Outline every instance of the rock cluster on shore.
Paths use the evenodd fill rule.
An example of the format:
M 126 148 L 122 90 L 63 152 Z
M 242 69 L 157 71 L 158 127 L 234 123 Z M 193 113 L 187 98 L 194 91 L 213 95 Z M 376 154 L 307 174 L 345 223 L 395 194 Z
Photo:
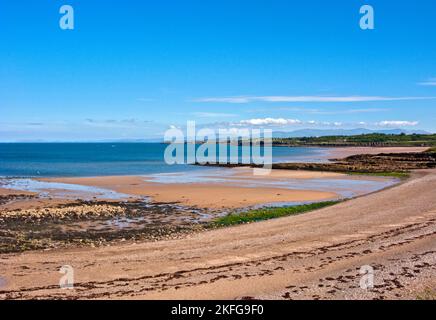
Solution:
M 295 170 L 324 171 L 335 172 L 354 173 L 352 172 L 370 173 L 393 172 L 406 172 L 411 170 L 436 168 L 436 152 L 425 152 L 421 153 L 403 153 L 381 154 L 374 155 L 368 154 L 351 156 L 344 159 L 332 159 L 332 162 L 326 163 L 273 163 L 272 169 Z M 245 164 L 206 164 L 205 166 L 233 167 L 250 166 Z M 251 167 L 261 167 L 252 164 Z
M 96 201 L 78 201 L 74 203 L 69 203 L 43 208 L 0 210 L 0 253 L 22 252 L 29 250 L 49 249 L 74 246 L 93 246 L 108 245 L 113 242 L 120 241 L 158 241 L 164 239 L 176 239 L 203 229 L 203 224 L 199 222 L 203 216 L 197 213 L 194 209 L 159 203 L 151 204 L 140 201 L 134 202 L 114 202 Z
M 312 170 L 344 172 L 358 172 L 367 173 L 390 172 L 406 172 L 412 170 L 436 168 L 436 153 L 394 153 L 392 154 L 384 154 L 372 155 L 368 154 L 351 156 L 344 159 L 333 159 L 331 163 L 294 163 L 274 164 L 273 169 Z
M 13 219 L 24 220 L 29 220 L 60 219 L 72 219 L 105 217 L 124 216 L 126 213 L 126 208 L 118 205 L 96 204 L 90 205 L 85 204 L 81 205 L 76 205 L 72 206 L 58 207 L 35 209 L 24 209 L 8 211 L 4 211 L 0 213 L 0 221 Z
M 22 200 L 31 199 L 36 197 L 35 195 L 19 194 L 9 194 L 11 195 L 0 196 L 0 205 L 3 205 L 13 201 L 18 201 Z

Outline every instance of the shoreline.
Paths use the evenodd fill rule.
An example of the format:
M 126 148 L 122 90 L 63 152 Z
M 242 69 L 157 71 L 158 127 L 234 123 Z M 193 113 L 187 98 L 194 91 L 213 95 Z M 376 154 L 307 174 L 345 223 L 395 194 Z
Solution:
M 191 171 L 167 174 L 157 174 L 149 176 L 114 176 L 67 178 L 43 178 L 35 179 L 39 189 L 32 189 L 33 182 L 30 186 L 25 185 L 24 192 L 11 189 L 0 189 L 1 193 L 26 193 L 36 195 L 40 192 L 47 193 L 45 199 L 71 200 L 80 199 L 84 200 L 127 201 L 148 198 L 150 203 L 176 203 L 181 205 L 206 209 L 228 209 L 245 208 L 258 205 L 276 203 L 322 201 L 353 197 L 381 189 L 397 182 L 392 177 L 386 177 L 349 175 L 344 173 L 321 171 L 289 170 L 274 169 L 267 175 L 255 176 L 250 168 L 219 168 L 215 170 L 199 171 L 194 175 Z M 69 186 L 65 191 L 64 186 Z
M 403 176 L 412 170 L 436 168 L 436 149 L 427 149 L 422 152 L 408 152 L 380 153 L 376 152 L 368 154 L 354 154 L 345 158 L 334 159 L 330 159 L 330 162 L 292 162 L 272 163 L 272 169 L 296 171 L 300 170 L 326 172 L 332 172 L 348 174 L 374 175 L 385 176 Z M 228 168 L 248 167 L 249 168 L 261 168 L 264 166 L 258 164 L 228 163 L 222 164 L 218 163 L 197 163 L 196 165 L 205 167 Z
M 381 177 L 355 176 L 333 172 L 273 170 L 270 177 L 253 176 L 250 168 L 226 169 L 202 176 L 184 176 L 179 173 L 148 176 L 38 179 L 50 183 L 74 183 L 83 186 L 110 190 L 135 196 L 125 200 L 68 201 L 59 204 L 57 199 L 40 199 L 33 193 L 11 191 L 13 215 L 5 220 L 0 217 L 2 243 L 0 272 L 7 282 L 0 290 L 0 299 L 54 298 L 105 299 L 252 299 L 359 299 L 414 298 L 425 292 L 436 292 L 431 262 L 436 256 L 430 249 L 436 240 L 436 199 L 433 191 L 436 187 L 436 169 L 413 171 L 410 178 L 403 180 Z M 248 197 L 264 205 L 269 200 L 310 198 L 309 202 L 329 200 L 339 194 L 332 192 L 336 183 L 350 183 L 397 181 L 376 191 L 365 190 L 348 200 L 309 212 L 241 225 L 207 227 L 215 218 L 239 208 L 247 208 Z M 57 289 L 58 267 L 66 263 L 75 267 L 78 290 L 67 292 Z M 361 265 L 372 265 L 378 271 L 377 289 L 372 291 L 357 290 Z M 308 190 L 283 190 L 283 184 L 290 181 L 300 185 L 312 181 L 325 182 L 328 192 Z M 213 207 L 210 201 L 230 204 L 234 206 Z M 20 269 L 23 263 L 33 266 L 30 272 Z M 27 210 L 19 207 L 25 202 L 32 205 Z M 0 203 L 4 215 L 8 204 Z M 405 268 L 399 270 L 396 266 L 399 260 Z M 0 189 L 0 198 L 8 193 Z M 144 201 L 144 196 L 151 197 L 153 201 Z M 408 275 L 419 269 L 419 273 Z
M 295 187 L 293 192 L 282 188 L 272 188 L 258 185 L 254 187 L 258 191 L 252 191 L 253 187 L 247 188 L 243 185 L 231 186 L 236 182 L 228 177 L 223 177 L 228 180 L 219 187 L 219 183 L 211 180 L 209 184 L 194 182 L 190 184 L 192 191 L 185 191 L 187 182 L 176 184 L 160 184 L 150 180 L 146 183 L 138 181 L 138 177 L 147 177 L 147 175 L 118 175 L 113 176 L 57 177 L 35 177 L 30 179 L 36 181 L 62 183 L 69 183 L 95 188 L 102 187 L 132 196 L 132 192 L 126 185 L 131 185 L 134 197 L 150 196 L 158 202 L 179 203 L 183 205 L 216 208 L 222 208 L 222 201 L 226 201 L 227 208 L 247 207 L 264 203 L 299 201 L 318 201 L 333 199 L 335 190 L 323 191 L 324 193 L 310 193 L 306 190 L 299 190 Z M 323 157 L 327 163 L 307 163 L 307 166 L 300 167 L 300 163 L 283 163 L 281 168 L 279 163 L 273 165 L 278 169 L 290 169 L 291 174 L 287 175 L 284 170 L 273 170 L 273 174 L 278 171 L 284 178 L 295 179 L 302 179 L 347 176 L 347 171 L 326 167 L 330 165 L 328 159 L 364 153 L 371 154 L 377 154 L 381 152 L 408 153 L 421 152 L 429 148 L 403 147 L 380 147 L 376 148 L 364 147 L 331 147 Z M 216 204 L 214 200 L 206 202 L 207 194 L 195 196 L 194 192 L 205 193 L 201 189 L 209 187 L 221 194 L 220 205 Z M 7 193 L 26 194 L 26 190 L 22 191 L 10 189 L 4 189 L 0 184 L 0 195 Z M 183 172 L 160 174 L 161 177 L 178 176 L 182 178 Z M 239 178 L 253 182 L 248 173 Z M 134 188 L 134 184 L 144 186 L 143 192 Z M 195 170 L 185 173 L 189 175 L 194 175 L 198 172 Z M 86 192 L 80 192 L 77 198 L 84 196 Z M 118 181 L 122 181 L 121 186 L 116 187 Z M 195 201 L 189 201 L 189 197 L 195 197 Z M 278 190 L 279 196 L 271 194 Z M 234 195 L 241 195 L 240 199 Z M 100 197 L 104 201 L 109 199 Z M 30 192 L 31 195 L 39 192 Z M 257 197 L 257 200 L 250 200 Z M 205 172 L 206 177 L 209 172 Z M 273 179 L 277 179 L 277 174 Z M 368 180 L 370 176 L 365 176 Z
M 0 252 L 15 251 L 21 246 L 27 250 L 60 247 L 90 242 L 92 245 L 99 236 L 102 240 L 143 239 L 156 240 L 170 236 L 178 237 L 179 231 L 183 233 L 201 230 L 207 224 L 224 215 L 262 208 L 294 207 L 299 205 L 357 198 L 394 186 L 401 181 L 390 177 L 349 175 L 342 173 L 322 171 L 287 170 L 272 170 L 268 176 L 255 176 L 250 168 L 220 168 L 214 169 L 140 176 L 115 176 L 68 178 L 10 179 L 11 187 L 18 187 L 22 190 L 4 189 L 5 184 L 0 185 L 0 224 L 10 233 L 1 242 Z M 41 234 L 35 239 L 33 235 L 31 221 L 35 222 Z M 168 219 L 166 214 L 174 215 L 174 219 Z M 154 218 L 148 219 L 149 214 Z M 20 221 L 25 222 L 21 227 Z
M 38 190 L 47 193 L 43 198 L 37 193 L 11 191 L 9 195 L 0 195 L 0 227 L 5 233 L 0 232 L 0 253 L 35 250 L 115 244 L 121 241 L 156 241 L 183 237 L 189 234 L 204 231 L 213 226 L 216 219 L 232 213 L 240 213 L 258 208 L 296 207 L 310 204 L 335 201 L 359 196 L 383 189 L 396 183 L 396 179 L 379 177 L 360 177 L 328 172 L 273 170 L 269 176 L 253 176 L 251 169 L 238 168 L 234 169 L 220 169 L 216 172 L 208 170 L 208 175 L 195 177 L 203 181 L 180 183 L 184 179 L 177 174 L 150 177 L 138 176 L 126 176 L 85 178 L 38 179 L 38 186 L 68 186 L 69 190 Z M 79 186 L 80 190 L 92 188 L 103 191 L 103 194 L 124 194 L 129 198 L 103 199 L 85 194 L 88 200 L 72 197 L 55 197 L 74 190 L 74 186 Z M 7 194 L 7 190 L 0 188 L 0 193 Z
M 233 176 L 217 177 L 210 177 L 207 173 L 196 182 L 154 182 L 151 176 L 117 176 L 111 177 L 77 178 L 43 179 L 42 181 L 67 183 L 105 188 L 111 188 L 117 192 L 138 196 L 148 196 L 155 202 L 178 203 L 182 205 L 213 209 L 232 209 L 248 207 L 265 203 L 282 202 L 316 201 L 329 200 L 338 196 L 333 190 L 329 192 L 325 191 L 290 189 L 278 186 L 282 177 L 262 177 L 258 179 L 244 176 L 245 171 L 236 169 Z M 307 177 L 323 177 L 323 173 L 316 174 L 308 173 L 306 177 L 302 176 L 298 179 L 307 179 Z M 170 178 L 183 180 L 182 174 L 177 173 Z M 271 181 L 271 186 L 261 184 L 266 180 Z
M 326 208 L 301 215 L 191 234 L 179 239 L 154 242 L 133 242 L 114 244 L 108 247 L 55 250 L 46 252 L 42 255 L 37 251 L 9 255 L 0 271 L 9 281 L 6 287 L 1 289 L 0 296 L 7 299 L 40 297 L 45 298 L 117 299 L 131 298 L 138 299 L 197 299 L 240 299 L 246 297 L 265 299 L 296 299 L 307 298 L 334 299 L 365 299 L 416 298 L 427 289 L 434 290 L 435 286 L 431 262 L 435 257 L 434 251 L 430 251 L 435 241 L 436 200 L 432 191 L 436 186 L 436 170 L 427 170 L 414 173 L 411 179 L 392 188 Z M 88 290 L 66 292 L 55 288 L 58 278 L 57 267 L 47 273 L 42 265 L 47 261 L 56 266 L 69 262 L 77 271 L 77 289 L 84 287 Z M 378 273 L 376 278 L 377 290 L 365 291 L 353 288 L 359 281 L 359 267 L 366 264 L 373 265 Z M 34 266 L 42 266 L 25 272 L 19 269 L 23 263 Z M 115 280 L 121 271 L 124 280 Z M 98 284 L 104 285 L 105 290 L 101 291 Z M 396 268 L 399 260 L 403 269 Z M 17 288 L 27 288 L 24 293 Z M 179 258 L 171 259 L 175 255 Z
M 129 199 L 92 199 L 88 200 L 60 199 L 49 197 L 41 198 L 36 194 L 18 195 L 0 196 L 0 227 L 5 233 L 0 232 L 0 253 L 80 247 L 114 245 L 122 241 L 156 241 L 181 238 L 191 234 L 219 227 L 215 222 L 228 214 L 239 214 L 258 208 L 270 208 L 269 212 L 288 207 L 296 209 L 299 207 L 316 208 L 316 203 L 334 202 L 379 191 L 396 183 L 396 179 L 376 177 L 355 177 L 337 173 L 273 170 L 271 176 L 252 176 L 251 169 L 224 169 L 228 174 L 224 182 L 184 183 L 172 183 L 152 182 L 152 177 L 115 177 L 48 179 L 51 187 L 55 183 L 91 187 L 129 195 Z M 323 180 L 326 191 L 304 190 L 284 189 L 282 184 L 293 180 L 297 187 L 302 183 L 309 183 L 314 180 L 318 187 Z M 351 195 L 341 194 L 340 186 L 346 187 L 348 183 L 355 194 Z M 370 189 L 352 187 L 355 183 L 367 185 Z M 336 182 L 337 193 L 332 192 Z M 238 181 L 244 185 L 238 187 Z M 39 230 L 36 235 L 33 230 Z M 215 197 L 210 197 L 211 192 Z M 218 175 L 222 172 L 220 168 Z

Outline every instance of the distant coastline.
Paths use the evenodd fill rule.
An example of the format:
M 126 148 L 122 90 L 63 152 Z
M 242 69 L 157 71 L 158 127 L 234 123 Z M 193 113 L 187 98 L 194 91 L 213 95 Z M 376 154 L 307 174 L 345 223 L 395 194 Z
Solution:
M 273 138 L 273 146 L 292 146 L 290 147 L 301 146 L 328 147 L 436 147 L 436 134 L 389 134 L 371 133 L 367 134 L 346 136 L 342 135 L 334 136 L 284 138 Z

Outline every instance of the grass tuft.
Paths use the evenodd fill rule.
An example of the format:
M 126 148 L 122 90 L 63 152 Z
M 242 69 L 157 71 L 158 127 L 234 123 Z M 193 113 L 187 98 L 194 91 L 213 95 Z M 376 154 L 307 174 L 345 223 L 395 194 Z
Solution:
M 288 216 L 295 215 L 319 209 L 337 204 L 342 201 L 328 201 L 324 202 L 320 202 L 309 204 L 300 205 L 288 207 L 272 207 L 259 209 L 255 209 L 244 212 L 238 213 L 232 213 L 226 216 L 218 218 L 214 221 L 212 223 L 213 226 L 221 227 L 241 224 L 266 220 Z

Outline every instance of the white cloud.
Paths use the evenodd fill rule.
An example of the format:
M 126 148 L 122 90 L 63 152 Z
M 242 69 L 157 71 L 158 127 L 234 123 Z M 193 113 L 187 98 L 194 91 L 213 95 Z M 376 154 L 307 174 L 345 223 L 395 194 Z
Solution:
M 415 126 L 419 124 L 419 122 L 417 121 L 382 121 L 375 124 L 379 126 L 390 127 L 398 127 L 411 126 Z
M 423 82 L 419 82 L 418 85 L 423 86 L 436 86 L 436 78 L 432 78 L 428 80 Z
M 298 102 L 302 103 L 304 102 L 331 103 L 364 102 L 387 101 L 396 101 L 419 100 L 436 99 L 436 97 L 396 97 L 374 96 L 243 96 L 239 97 L 223 97 L 219 98 L 215 97 L 195 99 L 194 102 L 204 102 L 227 103 L 241 104 L 253 102 Z
M 325 110 L 309 108 L 299 107 L 270 107 L 271 108 L 255 109 L 249 110 L 249 112 L 262 112 L 274 110 L 281 111 L 297 112 L 299 113 L 319 115 L 333 115 L 350 114 L 369 113 L 373 113 L 386 112 L 392 110 L 387 108 L 368 108 L 337 110 Z
M 260 118 L 258 119 L 243 120 L 239 122 L 241 123 L 239 124 L 244 125 L 264 126 L 271 125 L 276 125 L 280 126 L 291 125 L 301 124 L 302 122 L 299 120 L 294 119 L 274 118 Z

